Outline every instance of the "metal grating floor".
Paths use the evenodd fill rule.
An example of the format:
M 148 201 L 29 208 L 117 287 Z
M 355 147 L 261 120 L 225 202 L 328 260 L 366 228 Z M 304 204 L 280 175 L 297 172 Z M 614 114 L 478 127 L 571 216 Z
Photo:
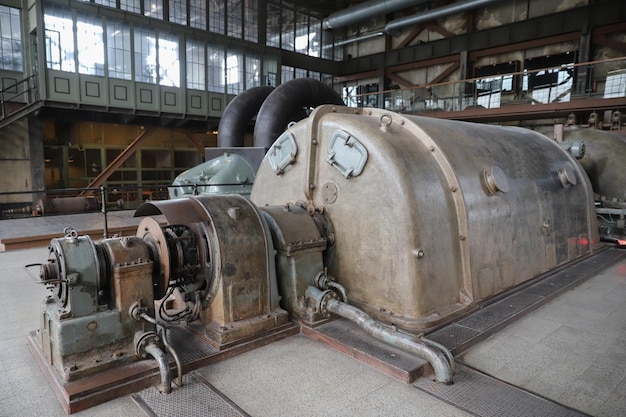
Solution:
M 166 395 L 159 393 L 155 387 L 148 388 L 136 394 L 132 395 L 132 399 L 151 417 L 185 417 L 189 416 L 202 417 L 250 417 L 247 413 L 236 405 L 227 397 L 201 376 L 193 373 L 183 376 L 183 387 L 174 387 L 171 394 Z
M 185 364 L 192 363 L 199 360 L 218 354 L 219 350 L 207 343 L 207 340 L 186 329 L 184 326 L 171 326 L 168 331 L 168 340 L 175 350 L 178 355 L 181 362 Z
M 418 379 L 413 385 L 420 390 L 473 415 L 483 417 L 547 417 L 584 417 L 588 415 L 536 395 L 458 363 L 453 385 L 444 385 L 425 378 Z
M 428 338 L 445 346 L 455 355 L 501 329 L 515 320 L 535 310 L 565 291 L 578 285 L 625 256 L 625 252 L 612 249 L 607 249 L 583 260 L 572 266 L 566 268 L 528 285 L 512 290 L 512 294 L 504 296 L 461 319 L 435 331 L 427 335 Z

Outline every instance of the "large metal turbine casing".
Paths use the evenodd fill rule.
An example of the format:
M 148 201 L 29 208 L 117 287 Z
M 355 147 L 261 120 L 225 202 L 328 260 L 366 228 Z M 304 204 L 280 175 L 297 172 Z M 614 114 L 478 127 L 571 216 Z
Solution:
M 589 176 L 596 198 L 599 202 L 596 209 L 601 239 L 607 241 L 615 243 L 621 246 L 626 245 L 626 171 L 625 167 L 626 155 L 626 137 L 615 133 L 594 129 L 587 129 L 571 128 L 564 131 L 565 143 L 572 143 L 581 142 L 585 144 L 585 154 L 579 161 L 583 168 Z
M 593 251 L 598 239 L 591 186 L 585 173 L 566 151 L 542 135 L 526 130 L 401 115 L 382 110 L 323 106 L 316 109 L 307 120 L 290 127 L 271 147 L 257 174 L 250 199 L 259 206 L 276 205 L 302 200 L 323 210 L 335 233 L 334 244 L 325 256 L 327 269 L 347 291 L 349 301 L 376 318 L 414 332 L 431 328 L 473 307 L 477 302 Z M 278 284 L 282 287 L 298 287 L 293 284 Z M 287 298 L 285 305 L 296 304 Z
M 600 198 L 608 200 L 618 200 L 626 204 L 626 171 L 625 167 L 626 155 L 626 137 L 621 135 L 601 130 L 572 128 L 564 131 L 564 140 L 569 142 L 582 141 L 585 145 L 585 155 L 580 159 L 580 163 L 588 174 L 595 192 Z

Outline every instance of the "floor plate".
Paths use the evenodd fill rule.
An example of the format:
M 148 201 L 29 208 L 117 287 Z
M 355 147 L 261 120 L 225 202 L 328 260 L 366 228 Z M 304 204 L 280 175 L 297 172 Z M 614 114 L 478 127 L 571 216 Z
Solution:
M 200 375 L 193 373 L 183 376 L 183 387 L 174 387 L 171 393 L 166 395 L 159 393 L 155 387 L 148 388 L 132 396 L 132 398 L 149 417 L 186 417 L 190 416 L 199 417 L 249 417 L 249 415 Z

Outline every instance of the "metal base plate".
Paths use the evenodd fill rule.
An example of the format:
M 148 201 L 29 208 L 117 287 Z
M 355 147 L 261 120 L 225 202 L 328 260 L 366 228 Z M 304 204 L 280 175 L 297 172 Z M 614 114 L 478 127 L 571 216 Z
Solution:
M 192 373 L 184 376 L 182 387 L 174 387 L 173 392 L 167 395 L 159 393 L 155 387 L 148 388 L 136 394 L 132 395 L 132 399 L 151 417 L 184 417 L 188 416 L 201 417 L 248 417 L 250 416 L 199 374 Z
M 74 413 L 119 397 L 133 393 L 143 389 L 157 385 L 160 381 L 160 375 L 156 360 L 144 360 L 109 370 L 71 382 L 64 382 L 53 367 L 49 364 L 41 349 L 37 332 L 33 330 L 28 337 L 28 346 L 62 406 L 68 414 Z M 260 335 L 254 339 L 228 349 L 219 351 L 210 344 L 208 339 L 192 332 L 183 326 L 172 326 L 168 334 L 169 341 L 178 355 L 182 365 L 184 374 L 199 368 L 237 355 L 268 344 L 274 341 L 299 333 L 299 327 L 292 322 Z M 173 381 L 177 375 L 173 359 L 168 355 L 170 362 L 170 370 Z
M 302 324 L 302 333 L 316 340 L 320 341 L 345 354 L 369 365 L 384 373 L 396 378 L 408 384 L 422 375 L 422 369 L 427 362 L 401 350 L 388 345 L 369 336 L 355 324 L 345 319 L 338 319 L 312 328 Z

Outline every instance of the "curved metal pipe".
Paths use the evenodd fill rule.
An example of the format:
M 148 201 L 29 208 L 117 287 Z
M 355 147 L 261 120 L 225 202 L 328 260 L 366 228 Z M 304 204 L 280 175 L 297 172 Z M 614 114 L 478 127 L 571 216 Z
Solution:
M 269 148 L 282 133 L 289 122 L 301 120 L 300 116 L 303 112 L 303 107 L 314 107 L 324 104 L 344 105 L 341 96 L 330 87 L 320 81 L 309 78 L 298 78 L 280 85 L 266 99 L 259 110 L 254 131 L 254 146 Z
M 140 317 L 148 322 L 153 324 L 162 328 L 162 336 L 161 338 L 165 347 L 170 353 L 173 357 L 175 361 L 177 367 L 178 379 L 178 386 L 182 387 L 183 383 L 182 372 L 182 365 L 178 356 L 174 349 L 169 343 L 167 335 L 167 327 L 165 324 L 158 321 L 154 318 L 145 313 L 141 313 Z
M 330 289 L 338 293 L 342 299 L 341 298 L 341 302 L 348 303 L 348 300 L 347 293 L 344 287 L 336 282 L 332 281 L 331 281 L 327 283 L 328 290 L 329 289 Z
M 397 33 L 400 29 L 411 26 L 430 21 L 453 14 L 469 10 L 483 6 L 498 0 L 469 0 L 467 1 L 461 1 L 439 8 L 392 21 L 385 26 L 385 32 L 390 34 Z
M 420 342 L 412 336 L 399 332 L 394 328 L 377 321 L 361 310 L 353 306 L 335 299 L 329 292 L 323 292 L 318 288 L 309 286 L 306 291 L 306 296 L 317 301 L 320 310 L 323 314 L 332 313 L 352 321 L 373 337 L 386 343 L 426 360 L 433 368 L 436 380 L 445 384 L 451 384 L 453 380 L 454 358 L 443 346 L 437 346 Z
M 337 283 L 333 277 L 328 275 L 326 268 L 322 271 L 315 277 L 315 284 L 319 289 L 326 290 L 332 290 L 339 295 L 341 299 L 344 303 L 348 303 L 348 298 L 347 293 L 345 289 L 341 284 Z
M 231 100 L 224 111 L 219 123 L 217 141 L 218 147 L 243 147 L 245 134 L 247 125 L 258 112 L 266 98 L 274 89 L 274 87 L 268 86 L 257 86 L 249 89 L 239 94 Z
M 322 25 L 324 30 L 336 29 L 360 22 L 375 16 L 384 15 L 430 1 L 428 0 L 386 0 L 381 2 L 380 0 L 370 0 L 370 1 L 332 13 L 322 21 Z
M 164 353 L 156 344 L 152 343 L 148 343 L 144 348 L 145 352 L 151 355 L 158 363 L 161 377 L 161 383 L 157 387 L 160 393 L 168 394 L 172 392 L 171 384 L 171 380 L 169 370 L 169 365 L 165 357 Z

